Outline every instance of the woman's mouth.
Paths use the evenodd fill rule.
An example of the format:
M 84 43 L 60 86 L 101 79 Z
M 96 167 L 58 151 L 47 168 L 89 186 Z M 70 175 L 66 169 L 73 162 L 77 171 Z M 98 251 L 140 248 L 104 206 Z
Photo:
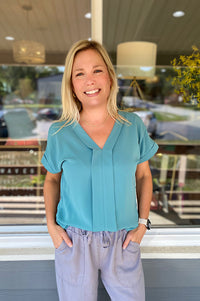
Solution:
M 100 92 L 100 89 L 96 89 L 94 90 L 83 92 L 87 95 L 93 95 Z

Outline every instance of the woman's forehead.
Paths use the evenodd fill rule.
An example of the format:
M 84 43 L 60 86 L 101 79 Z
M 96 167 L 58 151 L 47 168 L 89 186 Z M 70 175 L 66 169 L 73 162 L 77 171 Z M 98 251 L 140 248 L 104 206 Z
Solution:
M 85 65 L 86 66 L 89 64 L 94 64 L 94 66 L 99 65 L 101 65 L 106 66 L 106 65 L 101 55 L 97 50 L 93 49 L 85 49 L 87 50 L 82 50 L 78 52 L 75 56 L 74 60 L 73 67 L 77 68 Z

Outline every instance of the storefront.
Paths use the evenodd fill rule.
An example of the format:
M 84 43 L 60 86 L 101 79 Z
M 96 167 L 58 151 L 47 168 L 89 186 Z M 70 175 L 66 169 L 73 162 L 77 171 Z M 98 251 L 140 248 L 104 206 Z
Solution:
M 52 273 L 54 253 L 50 239 L 47 233 L 42 189 L 46 172 L 40 162 L 45 147 L 49 126 L 62 114 L 60 89 L 66 53 L 72 44 L 81 39 L 95 39 L 101 42 L 108 51 L 114 65 L 118 79 L 119 91 L 117 101 L 119 109 L 133 111 L 141 117 L 149 133 L 159 146 L 159 151 L 150 161 L 153 178 L 153 196 L 151 206 L 152 231 L 146 235 L 142 244 L 142 254 L 146 276 L 148 300 L 198 300 L 199 292 L 198 277 L 200 242 L 200 117 L 200 89 L 198 83 L 200 79 L 200 73 L 198 65 L 199 50 L 191 47 L 199 47 L 199 18 L 200 4 L 198 0 L 189 1 L 157 0 L 51 0 L 47 1 L 19 0 L 2 0 L 0 4 L 1 17 L 0 22 L 0 208 L 0 243 L 1 277 L 6 276 L 0 287 L 5 301 L 15 295 L 18 287 L 18 296 L 14 300 L 21 300 L 22 291 L 32 289 L 33 300 L 43 291 L 43 300 L 55 300 L 56 293 L 53 272 Z M 34 270 L 34 263 L 40 265 L 42 278 L 49 269 L 51 271 L 49 280 L 41 285 L 36 281 L 34 287 L 24 285 L 26 265 L 30 263 L 29 270 Z M 149 43 L 154 47 L 154 60 L 150 49 L 145 54 L 146 63 L 132 64 L 132 54 L 135 48 L 126 48 L 124 55 L 119 52 L 119 45 L 131 41 L 131 47 L 139 44 L 138 60 Z M 34 53 L 25 54 L 15 45 L 26 40 L 25 47 L 33 45 L 30 52 L 36 47 L 42 47 Z M 16 270 L 21 266 L 22 282 L 12 274 L 13 290 L 10 290 L 9 276 L 14 266 Z M 131 63 L 126 65 L 124 58 L 130 57 Z M 48 294 L 49 282 L 52 286 L 52 294 Z M 181 55 L 182 64 L 175 68 Z M 30 295 L 26 295 L 25 300 L 31 300 Z M 163 277 L 164 268 L 166 272 Z

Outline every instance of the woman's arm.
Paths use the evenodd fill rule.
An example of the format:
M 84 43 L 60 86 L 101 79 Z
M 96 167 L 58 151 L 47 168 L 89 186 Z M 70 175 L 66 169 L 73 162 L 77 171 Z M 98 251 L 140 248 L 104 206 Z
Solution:
M 136 189 L 138 204 L 138 209 L 139 217 L 145 219 L 149 217 L 150 208 L 152 197 L 152 192 L 153 188 L 152 183 L 152 177 L 148 161 L 145 161 L 137 166 L 136 175 Z
M 138 204 L 138 209 L 139 217 L 144 219 L 148 219 L 152 197 L 152 177 L 148 161 L 145 161 L 145 162 L 138 164 L 136 172 L 136 189 Z M 139 224 L 139 225 L 136 229 L 129 231 L 125 240 L 123 244 L 123 248 L 125 249 L 129 243 L 130 240 L 135 242 L 140 243 L 146 231 L 146 226 L 142 224 Z
M 60 198 L 60 187 L 61 173 L 53 174 L 47 171 L 47 173 L 44 184 L 44 197 L 46 214 L 47 224 L 48 230 L 54 244 L 55 248 L 58 248 L 60 244 L 61 244 L 63 240 L 71 247 L 72 243 L 67 234 L 65 230 L 56 223 L 56 218 L 57 206 L 59 202 Z

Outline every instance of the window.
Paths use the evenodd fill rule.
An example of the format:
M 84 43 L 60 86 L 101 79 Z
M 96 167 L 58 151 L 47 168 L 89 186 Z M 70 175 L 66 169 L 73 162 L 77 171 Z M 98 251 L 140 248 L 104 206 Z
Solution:
M 42 153 L 45 148 L 48 130 L 50 125 L 61 114 L 61 104 L 60 89 L 64 63 L 67 51 L 74 42 L 80 39 L 87 39 L 91 37 L 91 20 L 84 16 L 90 11 L 90 0 L 75 1 L 71 0 L 65 1 L 61 0 L 55 1 L 41 1 L 37 3 L 33 1 L 19 1 L 10 1 L 8 5 L 7 1 L 1 1 L 0 8 L 2 15 L 0 22 L 0 103 L 0 224 L 5 225 L 17 225 L 46 224 L 45 218 L 44 203 L 42 194 L 45 172 L 40 163 Z M 45 46 L 46 57 L 44 65 L 18 64 L 13 58 L 13 42 L 22 40 L 29 40 L 41 43 Z
M 126 78 L 123 73 L 119 74 L 117 65 L 116 69 L 119 85 L 118 106 L 122 109 L 134 111 L 142 118 L 150 134 L 159 145 L 158 154 L 150 160 L 154 187 L 151 209 L 151 217 L 155 226 L 192 226 L 199 225 L 200 217 L 200 210 L 199 167 L 200 159 L 199 155 L 200 137 L 199 125 L 200 113 L 196 97 L 191 96 L 190 102 L 184 104 L 182 95 L 175 92 L 175 88 L 172 84 L 173 78 L 177 75 L 172 65 L 172 60 L 182 55 L 193 54 L 192 45 L 199 47 L 198 12 L 199 5 L 198 1 L 147 1 L 128 1 L 104 0 L 103 21 L 103 42 L 110 54 L 114 63 L 117 64 L 117 46 L 121 43 L 133 41 L 151 42 L 157 45 L 156 67 L 154 77 L 148 77 L 144 79 L 136 79 L 143 95 L 142 100 L 139 92 L 131 86 L 132 80 Z M 177 11 L 182 11 L 182 14 L 174 14 Z
M 0 23 L 0 65 L 0 184 L 1 188 L 0 197 L 0 223 L 5 224 L 45 224 L 44 206 L 42 193 L 45 171 L 40 164 L 42 153 L 45 148 L 48 129 L 50 125 L 61 113 L 60 87 L 66 53 L 72 43 L 80 39 L 86 39 L 91 37 L 91 20 L 85 18 L 85 14 L 91 11 L 90 0 L 71 1 L 59 1 L 42 1 L 38 4 L 32 2 L 33 9 L 29 13 L 29 34 L 23 29 L 27 27 L 26 13 L 22 7 L 22 1 L 8 5 L 6 1 L 1 1 L 0 7 L 2 12 Z M 119 108 L 134 111 L 142 118 L 150 135 L 160 146 L 158 154 L 150 160 L 150 164 L 153 177 L 154 190 L 151 208 L 151 216 L 156 226 L 198 225 L 200 218 L 200 198 L 199 181 L 200 159 L 199 153 L 200 141 L 199 121 L 200 113 L 196 97 L 191 97 L 190 103 L 184 103 L 172 84 L 175 73 L 171 63 L 172 59 L 181 55 L 192 53 L 192 44 L 199 46 L 198 7 L 198 0 L 177 2 L 172 1 L 148 0 L 139 1 L 131 0 L 103 0 L 103 42 L 111 57 L 113 64 L 117 64 L 116 53 L 118 43 L 130 41 L 144 41 L 156 43 L 157 49 L 155 76 L 144 80 L 138 79 L 138 84 L 143 94 L 142 100 L 135 92 L 130 80 L 122 76 L 118 78 L 119 92 L 117 101 Z M 46 61 L 44 65 L 15 65 L 12 54 L 12 41 L 4 38 L 10 35 L 16 40 L 29 39 L 44 43 L 46 52 Z M 180 9 L 186 12 L 184 16 L 177 18 L 173 17 L 173 13 Z

